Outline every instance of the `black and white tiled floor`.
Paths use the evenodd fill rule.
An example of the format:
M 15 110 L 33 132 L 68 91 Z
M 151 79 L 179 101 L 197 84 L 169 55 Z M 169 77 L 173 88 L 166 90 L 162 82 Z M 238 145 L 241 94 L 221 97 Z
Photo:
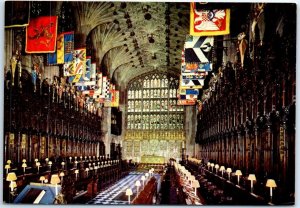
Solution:
M 131 172 L 129 175 L 117 182 L 113 185 L 109 187 L 104 191 L 99 194 L 93 199 L 86 204 L 128 204 L 128 200 L 127 196 L 125 197 L 124 197 L 126 190 L 129 186 L 132 190 L 133 194 L 131 197 L 131 201 L 136 195 L 137 190 L 135 184 L 136 180 L 141 180 L 142 175 L 146 174 L 145 173 L 139 172 Z M 156 178 L 159 178 L 159 175 L 155 175 Z

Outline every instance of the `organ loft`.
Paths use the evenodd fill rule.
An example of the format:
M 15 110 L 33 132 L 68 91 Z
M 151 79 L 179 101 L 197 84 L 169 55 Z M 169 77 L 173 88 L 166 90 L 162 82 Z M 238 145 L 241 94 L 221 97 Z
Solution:
M 140 205 L 295 205 L 296 99 L 296 3 L 286 3 L 172 2 L 52 1 L 5 1 L 3 78 L 2 89 L 4 110 L 3 117 L 2 163 L 3 205 L 20 204 L 61 204 Z

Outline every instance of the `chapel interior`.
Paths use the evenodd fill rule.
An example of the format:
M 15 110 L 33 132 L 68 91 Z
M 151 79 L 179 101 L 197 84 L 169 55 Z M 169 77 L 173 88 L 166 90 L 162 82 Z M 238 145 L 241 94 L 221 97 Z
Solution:
M 44 1 L 5 1 L 5 12 L 2 97 L 4 108 L 3 118 L 2 163 L 3 205 L 12 204 L 127 205 L 295 205 L 295 185 L 296 49 L 296 3 L 208 3 L 182 2 Z

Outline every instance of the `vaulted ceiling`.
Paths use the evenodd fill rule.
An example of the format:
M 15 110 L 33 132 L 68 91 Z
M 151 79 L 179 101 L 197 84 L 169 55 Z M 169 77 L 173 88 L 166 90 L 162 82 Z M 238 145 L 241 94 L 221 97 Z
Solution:
M 75 47 L 87 47 L 87 55 L 92 56 L 92 61 L 96 61 L 101 71 L 103 71 L 112 79 L 114 83 L 125 87 L 130 80 L 144 73 L 156 70 L 166 71 L 172 73 L 179 74 L 181 66 L 181 55 L 186 37 L 189 33 L 189 24 L 190 2 L 135 2 L 81 1 L 30 1 L 30 19 L 39 16 L 58 15 L 58 33 L 62 32 L 75 31 Z M 209 8 L 231 8 L 231 17 L 230 32 L 232 37 L 236 37 L 238 33 L 244 30 L 242 24 L 246 22 L 247 15 L 249 11 L 249 4 L 238 4 L 238 7 L 228 3 L 218 3 L 202 4 L 198 4 L 198 6 Z
M 90 37 L 94 47 L 96 59 L 102 68 L 106 69 L 111 78 L 124 87 L 132 79 L 137 76 L 149 71 L 156 70 L 169 71 L 173 73 L 180 73 L 181 61 L 181 53 L 184 44 L 185 38 L 189 31 L 189 3 L 161 2 L 73 2 L 71 3 L 76 21 L 76 26 L 77 34 L 81 34 L 85 38 Z
M 126 87 L 127 83 L 134 78 L 144 73 L 156 70 L 166 71 L 172 73 L 179 74 L 181 66 L 181 55 L 186 37 L 189 32 L 189 24 L 190 2 L 129 2 L 65 1 L 32 1 L 30 4 L 30 17 L 50 15 L 59 15 L 58 33 L 75 30 L 75 47 L 87 47 L 87 55 L 92 56 L 92 60 L 97 62 L 100 70 L 105 72 L 116 84 Z M 241 31 L 242 23 L 245 22 L 246 15 L 249 11 L 249 4 L 241 4 L 237 7 L 224 3 L 211 3 L 204 6 L 207 7 L 220 7 L 231 8 L 231 17 L 236 23 L 231 22 L 230 30 L 233 38 Z M 198 4 L 202 7 L 204 4 Z

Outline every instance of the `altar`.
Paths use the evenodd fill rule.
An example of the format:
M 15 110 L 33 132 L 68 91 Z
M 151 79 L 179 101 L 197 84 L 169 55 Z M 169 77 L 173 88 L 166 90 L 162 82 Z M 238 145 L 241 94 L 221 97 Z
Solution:
M 148 155 L 144 155 L 142 156 L 141 157 L 141 161 L 139 162 L 144 163 L 148 163 L 159 164 L 163 164 L 167 162 L 165 159 L 166 158 L 162 156 Z

